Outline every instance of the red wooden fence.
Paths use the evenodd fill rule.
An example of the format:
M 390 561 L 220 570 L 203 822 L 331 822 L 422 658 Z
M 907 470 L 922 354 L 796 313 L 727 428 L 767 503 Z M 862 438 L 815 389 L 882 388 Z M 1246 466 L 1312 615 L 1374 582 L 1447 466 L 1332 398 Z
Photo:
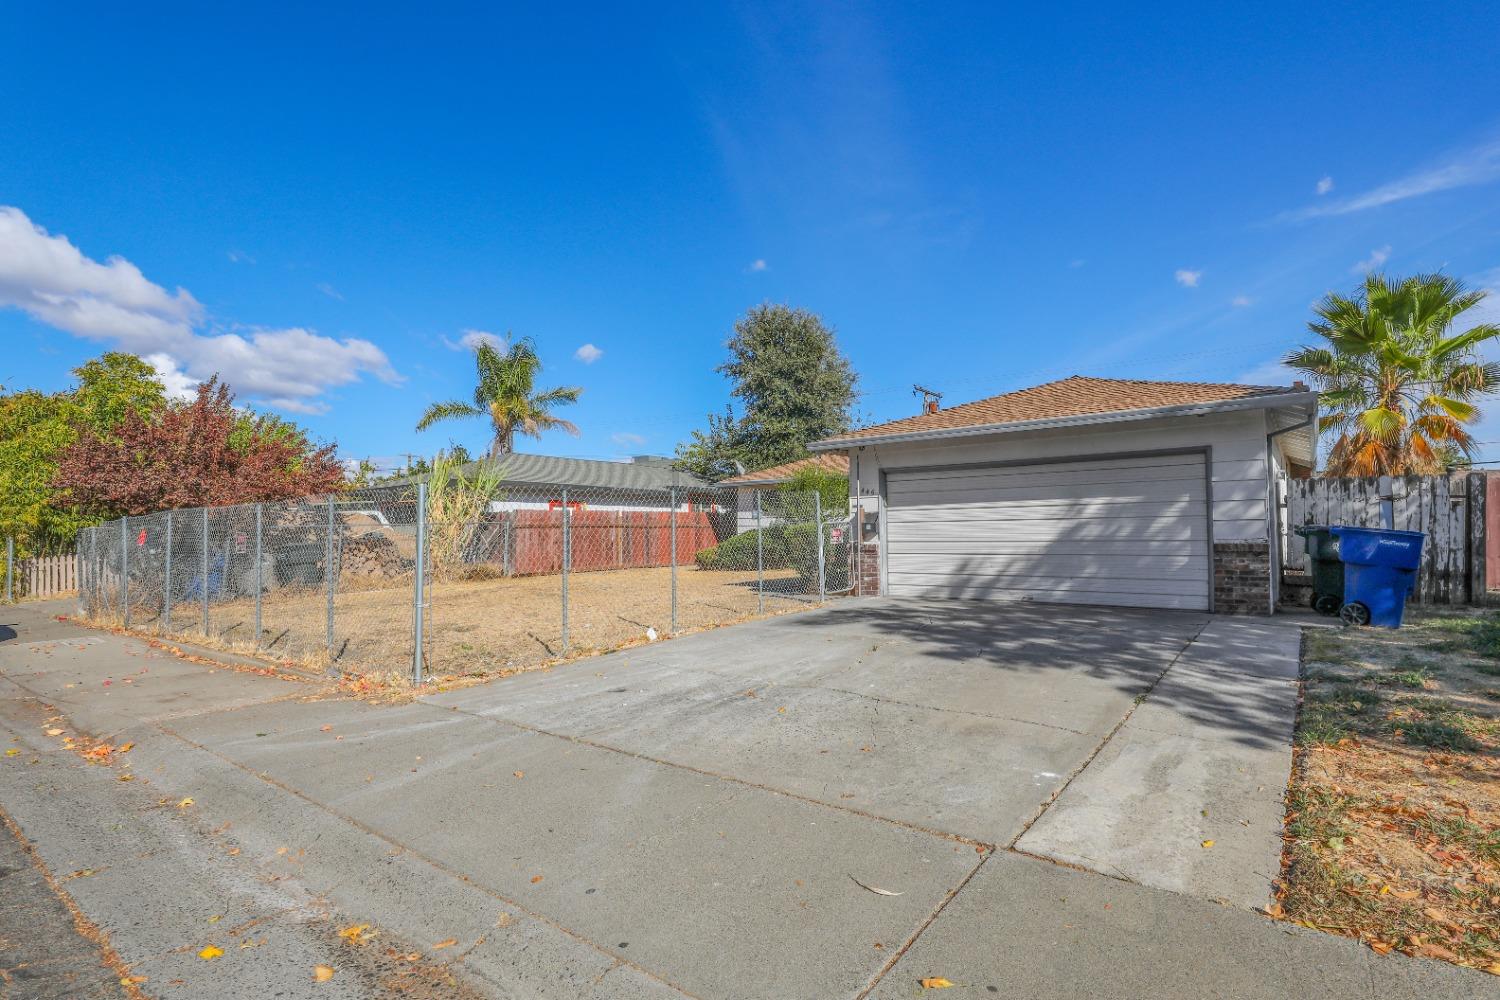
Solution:
M 571 571 L 580 572 L 670 566 L 673 560 L 671 535 L 672 517 L 677 518 L 675 562 L 680 565 L 692 563 L 696 552 L 714 545 L 718 539 L 706 512 L 626 511 L 574 510 L 571 519 Z M 561 573 L 563 545 L 563 511 L 519 510 L 503 515 L 510 523 L 501 527 L 501 533 L 510 535 L 511 557 L 505 560 L 498 551 L 493 561 L 504 562 L 513 575 Z

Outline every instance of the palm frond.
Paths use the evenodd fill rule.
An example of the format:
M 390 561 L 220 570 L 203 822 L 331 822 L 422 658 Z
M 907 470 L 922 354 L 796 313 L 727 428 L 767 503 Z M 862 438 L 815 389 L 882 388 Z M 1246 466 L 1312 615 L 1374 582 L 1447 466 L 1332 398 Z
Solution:
M 482 411 L 473 405 L 459 401 L 449 401 L 441 403 L 434 404 L 428 408 L 416 426 L 416 430 L 422 431 L 439 421 L 461 417 L 469 417 L 482 415 Z

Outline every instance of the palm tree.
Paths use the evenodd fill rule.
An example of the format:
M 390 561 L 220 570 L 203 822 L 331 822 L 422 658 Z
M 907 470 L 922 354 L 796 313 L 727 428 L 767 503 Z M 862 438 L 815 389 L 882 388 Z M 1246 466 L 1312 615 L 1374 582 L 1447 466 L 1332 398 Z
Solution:
M 577 402 L 582 390 L 578 387 L 559 387 L 540 392 L 534 390 L 535 379 L 542 366 L 531 338 L 523 338 L 514 342 L 503 353 L 487 342 L 477 344 L 475 357 L 478 380 L 471 403 L 452 401 L 434 404 L 427 409 L 416 428 L 420 432 L 438 421 L 460 417 L 487 416 L 492 424 L 494 434 L 488 457 L 495 458 L 512 452 L 517 432 L 538 439 L 543 431 L 558 429 L 577 435 L 578 429 L 573 423 L 552 414 L 552 408 Z
M 1437 474 L 1455 457 L 1472 455 L 1475 442 L 1465 427 L 1478 419 L 1477 399 L 1500 390 L 1500 365 L 1483 362 L 1477 348 L 1500 336 L 1500 327 L 1486 322 L 1452 334 L 1457 318 L 1485 298 L 1486 292 L 1469 290 L 1458 280 L 1434 273 L 1395 280 L 1371 273 L 1355 298 L 1330 293 L 1314 310 L 1318 318 L 1308 328 L 1327 342 L 1327 346 L 1305 346 L 1285 357 L 1284 364 L 1309 375 L 1320 392 L 1320 404 L 1326 409 L 1318 430 L 1336 435 L 1324 471 L 1333 476 Z

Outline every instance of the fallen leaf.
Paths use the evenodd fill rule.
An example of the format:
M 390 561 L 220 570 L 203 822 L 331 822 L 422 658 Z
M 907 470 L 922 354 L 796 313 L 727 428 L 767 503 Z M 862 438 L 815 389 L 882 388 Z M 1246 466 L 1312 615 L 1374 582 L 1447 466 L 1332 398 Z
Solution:
M 122 986 L 130 987 L 148 981 L 149 977 L 138 975 L 126 976 L 120 980 Z
M 118 747 L 116 752 L 120 754 L 128 753 L 133 747 L 133 742 L 127 742 Z
M 194 799 L 190 797 L 185 797 L 176 805 L 180 809 L 184 809 L 194 804 Z
M 22 752 L 18 749 L 14 748 L 6 749 L 5 756 L 10 757 L 17 756 Z
M 332 727 L 331 725 L 326 724 L 320 727 L 320 732 L 327 732 L 331 731 Z
M 222 915 L 214 915 L 207 919 L 207 922 L 211 924 L 216 923 L 222 919 Z
M 353 943 L 360 943 L 369 927 L 369 924 L 357 924 L 345 928 L 339 931 L 338 935 Z
M 313 976 L 314 982 L 325 982 L 333 978 L 335 971 L 333 968 L 325 965 L 318 965 L 314 967 Z
M 919 985 L 924 989 L 940 989 L 953 987 L 955 984 L 943 977 L 929 977 L 919 980 Z
M 451 947 L 457 944 L 457 939 L 453 938 L 448 938 L 431 946 L 432 950 L 439 950 Z
M 134 776 L 130 774 L 123 774 L 118 776 L 118 780 L 124 782 L 129 782 L 134 780 Z
M 1205 849 L 1210 849 L 1215 846 L 1215 841 L 1211 839 L 1201 841 L 1201 847 Z
M 857 885 L 873 893 L 884 896 L 898 896 L 903 895 L 903 892 L 893 891 L 888 890 L 864 883 L 850 874 L 848 877 Z
M 46 730 L 45 735 L 52 737 L 59 736 L 65 731 L 60 728 L 54 728 Z
M 201 950 L 198 954 L 199 959 L 208 960 L 216 959 L 224 954 L 223 950 L 215 946 L 210 945 Z
M 1390 953 L 1394 947 L 1393 943 L 1377 940 L 1369 942 L 1369 947 L 1378 954 L 1385 955 Z
M 539 883 L 544 880 L 544 875 L 536 875 L 531 878 L 530 883 L 535 884 Z
M 1399 899 L 1408 901 L 1418 899 L 1421 893 L 1416 890 L 1408 890 L 1392 889 L 1390 894 Z
M 518 779 L 524 778 L 524 771 L 516 770 L 518 771 L 513 772 L 513 776 Z

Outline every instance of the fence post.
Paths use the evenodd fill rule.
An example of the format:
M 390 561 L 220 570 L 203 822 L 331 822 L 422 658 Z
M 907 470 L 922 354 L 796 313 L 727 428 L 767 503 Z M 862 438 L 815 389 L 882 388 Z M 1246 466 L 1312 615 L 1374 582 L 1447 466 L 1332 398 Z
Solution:
M 130 624 L 130 615 L 128 581 L 129 564 L 128 555 L 128 516 L 122 515 L 121 522 L 121 584 L 120 588 L 122 612 L 122 626 L 128 629 Z
M 325 563 L 325 574 L 327 578 L 326 619 L 326 634 L 327 648 L 331 658 L 333 654 L 335 641 L 334 628 L 334 600 L 337 577 L 334 565 L 334 536 L 335 504 L 331 495 L 327 503 L 327 529 Z
M 825 560 L 825 553 L 823 533 L 823 523 L 821 517 L 821 494 L 815 491 L 813 496 L 814 504 L 814 513 L 817 553 L 818 586 L 820 603 L 826 601 Z
M 173 522 L 172 511 L 168 510 L 166 514 L 166 528 L 163 585 L 163 599 L 161 616 L 159 620 L 157 632 L 161 634 L 163 623 L 170 632 L 172 593 L 172 564 Z
M 671 597 L 669 635 L 675 634 L 677 630 L 678 608 L 677 574 L 678 570 L 677 531 L 678 510 L 677 487 L 670 488 L 670 532 L 669 530 Z
M 210 624 L 209 593 L 209 508 L 205 506 L 202 509 L 201 543 L 200 568 L 201 572 L 200 583 L 202 595 L 201 603 L 202 623 L 202 630 L 205 637 L 209 635 Z
M 423 662 L 426 546 L 427 482 L 418 482 L 417 487 L 417 502 L 414 601 L 414 619 L 413 630 L 414 646 L 412 672 L 414 684 L 420 686 L 423 682 Z
M 563 517 L 562 530 L 561 589 L 562 634 L 561 647 L 563 653 L 567 654 L 569 643 L 569 573 L 571 557 L 571 517 L 567 497 L 569 491 L 562 489 L 562 513 Z
M 12 603 L 14 599 L 14 538 L 8 536 L 6 542 L 6 560 L 5 597 L 6 603 Z
M 763 558 L 763 542 L 761 493 L 758 489 L 754 494 L 755 500 L 756 561 L 757 581 L 757 593 L 758 613 L 764 613 Z
M 255 504 L 255 545 L 254 549 L 255 571 L 254 626 L 253 640 L 254 648 L 258 650 L 262 634 L 262 604 L 264 584 L 263 575 L 263 544 L 262 539 L 263 523 L 262 504 Z

